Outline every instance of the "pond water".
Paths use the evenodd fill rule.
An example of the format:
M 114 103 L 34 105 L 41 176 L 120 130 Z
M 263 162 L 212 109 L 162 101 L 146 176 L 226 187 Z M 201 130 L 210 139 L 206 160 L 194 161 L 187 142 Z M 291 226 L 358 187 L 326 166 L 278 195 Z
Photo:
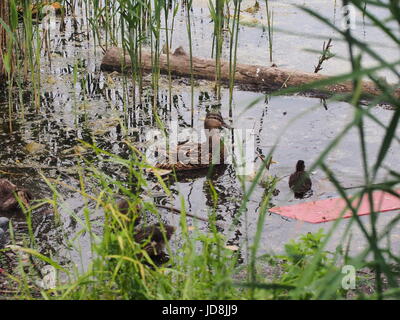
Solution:
M 96 142 L 97 146 L 125 158 L 129 157 L 129 150 L 122 141 L 127 140 L 143 149 L 144 133 L 150 128 L 156 127 L 150 96 L 145 94 L 143 104 L 133 104 L 135 92 L 130 83 L 124 91 L 124 76 L 100 72 L 102 52 L 88 37 L 85 16 L 78 8 L 76 12 L 79 31 L 73 32 L 71 17 L 67 17 L 66 33 L 53 32 L 51 39 L 51 65 L 43 53 L 41 76 L 41 105 L 38 113 L 33 105 L 31 93 L 27 92 L 13 101 L 12 131 L 10 133 L 6 92 L 0 96 L 0 175 L 23 187 L 33 190 L 36 198 L 51 197 L 52 193 L 39 174 L 59 180 L 65 185 L 79 189 L 78 169 L 85 164 L 74 154 L 73 147 L 79 145 L 79 141 Z M 187 80 L 174 79 L 171 108 L 168 103 L 167 80 L 162 77 L 159 101 L 159 115 L 164 124 L 176 120 L 183 129 L 192 126 L 200 130 L 207 110 L 220 106 L 221 113 L 236 129 L 253 129 L 256 149 L 266 156 L 277 143 L 273 158 L 278 163 L 271 166 L 271 173 L 283 178 L 278 184 L 279 194 L 272 199 L 273 204 L 282 205 L 338 196 L 334 187 L 319 168 L 311 173 L 314 191 L 311 199 L 295 200 L 288 187 L 288 175 L 293 172 L 297 160 L 303 159 L 309 167 L 324 149 L 352 119 L 355 109 L 345 102 L 329 102 L 297 95 L 289 96 L 267 97 L 262 93 L 234 90 L 232 107 L 229 107 L 229 91 L 223 88 L 221 102 L 214 97 L 213 84 L 198 80 L 194 92 L 194 114 L 191 113 L 191 90 Z M 314 39 L 310 34 L 319 35 L 326 39 L 337 36 L 330 29 L 315 21 L 292 4 L 305 4 L 330 18 L 332 22 L 338 23 L 340 6 L 334 1 L 272 1 L 274 12 L 274 24 L 277 28 L 304 33 L 301 37 L 276 31 L 274 38 L 274 61 L 279 66 L 312 72 L 319 55 L 303 49 L 321 50 L 323 39 Z M 244 194 L 233 165 L 229 165 L 223 173 L 213 179 L 218 195 L 218 219 L 224 226 L 220 231 L 227 235 L 228 244 L 242 246 L 242 255 L 246 255 L 245 242 L 251 242 L 256 229 L 259 208 L 264 190 L 258 185 L 248 204 L 246 212 L 233 228 L 229 228 L 237 213 Z M 64 203 L 60 208 L 61 226 L 53 230 L 44 220 L 36 232 L 58 257 L 66 257 L 84 266 L 90 258 L 90 241 L 71 213 L 84 220 L 84 199 L 67 188 L 60 188 Z M 188 212 L 206 217 L 214 205 L 205 176 L 169 184 L 174 196 L 172 200 L 161 192 L 157 183 L 149 177 L 149 187 L 156 202 L 180 208 L 182 196 L 185 200 Z M 355 129 L 350 131 L 328 157 L 326 162 L 345 187 L 354 187 L 363 184 L 363 173 L 358 133 Z M 259 252 L 280 252 L 287 241 L 303 233 L 316 231 L 321 228 L 329 230 L 333 223 L 315 225 L 282 218 L 277 215 L 267 215 Z M 268 65 L 268 46 L 265 28 L 241 26 L 238 54 L 238 62 Z M 198 56 L 209 57 L 212 43 L 212 29 L 206 1 L 194 1 L 195 8 L 192 14 L 194 54 Z M 366 121 L 365 129 L 369 160 L 374 160 L 385 132 L 372 121 Z M 187 46 L 187 40 L 184 11 L 178 11 L 172 47 Z M 340 59 L 332 59 L 324 65 L 323 73 L 334 74 L 348 71 L 349 66 Z M 125 180 L 124 172 L 114 166 L 110 167 L 99 158 L 92 158 L 93 164 L 115 178 Z M 366 244 L 358 227 L 352 226 L 350 250 L 358 253 Z M 360 21 L 354 32 L 367 39 L 380 40 L 385 45 L 385 39 Z M 392 145 L 384 164 L 400 171 L 398 143 Z M 384 123 L 388 123 L 392 114 L 391 110 L 377 106 L 372 109 L 372 114 Z M 329 248 L 334 250 L 350 220 L 343 220 L 330 242 Z M 398 212 L 390 212 L 379 215 L 379 229 L 383 228 Z M 26 153 L 26 145 L 33 142 L 43 145 L 45 150 L 34 154 Z M 93 210 L 92 219 L 101 235 L 102 212 L 97 211 L 91 203 Z M 347 50 L 343 43 L 334 41 L 333 52 L 345 57 Z M 396 228 L 386 245 L 398 246 L 400 234 Z M 178 225 L 178 216 L 163 211 L 164 219 L 174 225 Z M 397 58 L 398 52 L 388 47 L 384 52 L 388 60 Z M 73 250 L 64 242 L 65 238 L 73 240 L 80 250 Z M 254 16 L 259 20 L 265 19 L 265 8 L 262 2 L 260 12 Z M 196 222 L 200 229 L 206 232 L 208 228 L 206 223 Z M 179 245 L 179 231 L 172 240 Z M 252 5 L 254 1 L 244 1 L 244 7 Z M 74 66 L 79 64 L 78 72 L 74 76 Z M 380 172 L 379 179 L 385 179 L 385 172 Z M 368 224 L 370 216 L 360 218 Z M 246 107 L 258 99 L 250 109 Z M 389 81 L 392 75 L 384 74 Z M 100 189 L 93 188 L 94 195 Z M 373 63 L 366 59 L 365 64 Z

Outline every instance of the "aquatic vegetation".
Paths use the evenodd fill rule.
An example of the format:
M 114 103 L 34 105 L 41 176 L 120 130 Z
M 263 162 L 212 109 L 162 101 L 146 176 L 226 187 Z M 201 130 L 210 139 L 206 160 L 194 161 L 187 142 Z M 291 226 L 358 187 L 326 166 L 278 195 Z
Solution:
M 369 266 L 374 274 L 374 298 L 399 298 L 398 277 L 391 264 L 399 262 L 398 252 L 391 248 L 383 248 L 382 244 L 395 230 L 399 218 L 394 217 L 382 229 L 378 225 L 378 214 L 372 212 L 367 221 L 354 214 L 340 239 L 338 249 L 332 254 L 325 249 L 338 229 L 339 220 L 325 233 L 305 234 L 296 242 L 285 238 L 284 254 L 262 254 L 265 228 L 276 188 L 284 177 L 266 179 L 262 195 L 256 192 L 266 167 L 259 167 L 251 182 L 236 174 L 234 165 L 229 168 L 230 177 L 221 183 L 211 172 L 200 179 L 190 176 L 205 192 L 194 197 L 204 197 L 200 205 L 191 203 L 188 195 L 200 189 L 181 190 L 173 184 L 179 181 L 174 172 L 167 176 L 151 169 L 145 155 L 148 145 L 142 129 L 158 127 L 165 137 L 171 137 L 168 122 L 175 117 L 186 128 L 196 127 L 199 116 L 222 106 L 222 58 L 228 55 L 229 79 L 229 117 L 236 116 L 235 125 L 242 126 L 245 115 L 234 113 L 243 102 L 233 98 L 240 37 L 249 30 L 240 26 L 242 1 L 209 0 L 211 47 L 207 50 L 214 60 L 214 90 L 200 92 L 197 97 L 194 90 L 203 90 L 195 80 L 192 61 L 203 41 L 197 37 L 193 1 L 171 1 L 95 0 L 61 1 L 61 14 L 56 25 L 64 36 L 57 42 L 40 22 L 34 21 L 34 5 L 40 2 L 9 0 L 9 17 L 1 10 L 0 55 L 7 82 L 7 110 L 0 119 L 1 129 L 8 123 L 4 146 L 23 146 L 25 152 L 11 152 L 13 159 L 2 159 L 11 169 L 2 168 L 1 175 L 23 174 L 32 167 L 45 185 L 38 186 L 39 191 L 48 190 L 46 199 L 36 201 L 24 212 L 27 221 L 23 241 L 15 247 L 17 230 L 10 229 L 10 244 L 3 251 L 24 252 L 29 258 L 16 261 L 18 274 L 13 280 L 20 296 L 50 299 L 317 299 L 344 298 L 341 266 L 350 265 L 357 269 Z M 328 157 L 352 129 L 357 132 L 363 178 L 359 194 L 369 196 L 373 190 L 383 190 L 395 195 L 400 176 L 398 169 L 389 167 L 385 161 L 394 144 L 398 142 L 397 131 L 400 108 L 395 86 L 379 78 L 379 71 L 387 71 L 399 82 L 399 60 L 391 61 L 376 47 L 308 7 L 297 7 L 332 29 L 339 38 L 332 41 L 346 45 L 352 71 L 295 88 L 281 88 L 265 97 L 264 113 L 271 112 L 276 102 L 270 98 L 347 82 L 353 88 L 348 94 L 331 96 L 327 102 L 346 101 L 353 112 L 336 137 L 317 155 L 312 147 L 320 143 L 318 136 L 306 154 L 309 171 L 320 169 L 355 214 L 358 207 Z M 378 30 L 387 36 L 391 46 L 399 48 L 398 32 L 399 10 L 397 2 L 350 0 L 342 3 L 352 5 Z M 161 52 L 165 52 L 169 70 L 172 48 L 177 40 L 183 42 L 174 26 L 181 18 L 186 28 L 190 75 L 189 82 L 178 83 L 167 70 L 167 79 L 161 75 Z M 131 59 L 130 72 L 122 74 L 100 74 L 96 58 L 112 46 L 120 46 Z M 274 22 L 277 18 L 275 3 L 265 0 L 270 63 L 278 52 Z M 41 277 L 37 269 L 49 267 L 68 276 L 66 282 L 44 288 L 32 281 Z M 371 121 L 384 131 L 376 155 L 370 158 L 365 123 Z M 353 226 L 359 228 L 368 245 L 354 256 L 345 247 Z M 381 91 L 366 102 L 361 100 L 363 78 L 369 78 Z M 389 103 L 392 108 L 387 125 L 372 112 L 376 104 Z M 249 207 L 256 202 L 257 217 L 252 221 L 254 235 L 248 233 Z M 222 118 L 208 113 L 208 126 L 220 128 L 225 124 Z M 277 130 L 284 126 L 282 118 L 289 111 L 284 102 L 279 113 L 283 115 L 268 130 Z M 150 50 L 150 76 L 141 68 L 144 50 Z M 54 237 L 66 247 L 59 251 L 46 247 L 47 238 Z M 58 131 L 57 139 L 44 135 L 34 143 L 31 136 L 47 130 Z M 50 89 L 56 86 L 65 86 L 70 95 L 59 98 Z M 50 74 L 57 58 L 64 54 L 69 62 Z M 266 159 L 273 159 L 280 139 L 273 145 L 268 142 Z M 388 13 L 384 23 L 373 12 L 375 6 Z M 168 254 L 169 260 L 156 263 L 154 255 L 161 255 L 161 249 Z M 328 42 L 316 70 L 330 56 Z M 12 193 L 22 191 L 12 187 L 7 197 L 13 200 L 13 205 L 21 205 Z M 265 268 L 276 267 L 279 274 L 275 277 L 265 273 Z M 234 216 L 221 210 L 221 206 L 234 206 Z M 69 254 L 82 257 L 80 266 L 72 259 L 65 258 Z M 376 63 L 372 68 L 362 65 L 366 57 Z M 61 51 L 71 41 L 77 51 Z M 172 218 L 166 208 L 180 205 Z M 90 51 L 96 52 L 94 62 L 84 56 Z M 252 14 L 265 5 L 256 1 Z M 258 104 L 252 101 L 244 110 L 250 110 Z M 183 89 L 184 95 L 175 95 L 174 89 Z M 381 171 L 387 176 L 383 182 L 378 179 Z M 374 199 L 370 197 L 370 210 L 374 211 Z M 42 144 L 54 147 L 47 153 Z M 179 100 L 186 95 L 189 106 Z M 237 234 L 242 230 L 247 232 L 243 239 Z M 236 233 L 231 239 L 227 236 L 233 229 Z M 202 210 L 194 220 L 194 210 Z M 28 120 L 29 126 L 19 125 Z M 54 114 L 63 111 L 55 120 Z M 53 107 L 63 99 L 61 106 Z
M 318 63 L 315 67 L 314 72 L 315 73 L 317 73 L 322 70 L 322 64 L 326 61 L 334 57 L 334 55 L 330 50 L 332 46 L 332 39 L 329 39 L 327 43 L 324 42 L 323 45 L 321 57 L 319 58 Z
M 273 28 L 274 22 L 273 18 L 274 16 L 273 9 L 270 9 L 269 6 L 269 0 L 267 0 L 265 1 L 266 5 L 267 23 L 268 30 L 268 34 L 269 52 L 269 56 L 271 64 L 273 60 L 273 33 L 274 29 Z
M 210 167 L 211 171 L 213 166 L 224 165 L 227 155 L 227 150 L 224 144 L 223 139 L 219 132 L 223 128 L 229 128 L 219 112 L 208 112 L 204 121 L 204 125 L 206 140 L 204 143 L 197 141 L 187 141 L 179 143 L 178 144 L 175 149 L 164 150 L 163 154 L 164 158 L 163 161 L 158 162 L 154 165 L 157 169 L 168 170 L 176 172 L 185 171 L 193 171 Z

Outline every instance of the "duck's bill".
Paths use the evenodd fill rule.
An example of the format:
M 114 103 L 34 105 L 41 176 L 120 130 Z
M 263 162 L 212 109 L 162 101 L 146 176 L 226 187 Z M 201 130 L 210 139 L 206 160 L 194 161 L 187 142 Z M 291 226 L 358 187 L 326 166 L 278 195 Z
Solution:
M 231 129 L 233 128 L 224 122 L 222 123 L 222 127 L 229 129 Z
M 269 164 L 278 164 L 278 162 L 273 160 L 271 157 L 271 161 L 270 159 Z M 265 161 L 265 157 L 261 155 L 258 155 L 259 158 L 264 162 Z

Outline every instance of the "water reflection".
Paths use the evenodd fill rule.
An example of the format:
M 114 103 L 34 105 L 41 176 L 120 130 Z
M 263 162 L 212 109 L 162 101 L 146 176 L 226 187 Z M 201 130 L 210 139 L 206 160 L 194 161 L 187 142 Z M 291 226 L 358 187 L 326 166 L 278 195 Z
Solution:
M 287 176 L 292 172 L 295 160 L 304 158 L 310 164 L 353 116 L 353 108 L 345 103 L 332 102 L 327 105 L 326 101 L 294 96 L 270 97 L 257 93 L 234 91 L 232 104 L 227 89 L 222 90 L 222 100 L 216 99 L 212 84 L 202 83 L 195 87 L 192 110 L 190 88 L 185 85 L 188 81 L 174 80 L 171 102 L 164 77 L 153 109 L 154 94 L 146 89 L 142 93 L 121 75 L 100 73 L 101 49 L 95 46 L 85 30 L 89 28 L 84 18 L 72 19 L 67 17 L 64 33 L 54 34 L 51 43 L 52 62 L 50 67 L 43 52 L 43 78 L 40 110 L 36 113 L 29 90 L 23 91 L 21 98 L 16 92 L 12 100 L 13 116 L 8 118 L 8 102 L 4 94 L 0 97 L 0 158 L 0 170 L 23 174 L 14 178 L 23 187 L 35 188 L 37 197 L 52 197 L 50 190 L 40 177 L 38 172 L 79 189 L 78 168 L 86 165 L 73 149 L 83 141 L 129 160 L 132 151 L 124 141 L 136 146 L 142 152 L 146 151 L 146 130 L 157 128 L 157 116 L 166 127 L 175 120 L 181 129 L 192 127 L 201 131 L 206 111 L 218 109 L 237 129 L 255 129 L 254 139 L 257 155 L 267 156 L 277 141 L 280 141 L 273 155 L 278 163 L 270 172 L 282 178 L 277 187 L 281 192 L 270 200 L 276 205 L 297 203 L 288 186 Z M 148 175 L 149 190 L 142 190 L 143 194 L 150 194 L 156 203 L 180 208 L 182 196 L 189 211 L 207 218 L 214 210 L 221 225 L 219 231 L 227 235 L 227 244 L 240 247 L 239 256 L 246 257 L 246 243 L 250 243 L 255 232 L 261 200 L 266 190 L 258 184 L 243 213 L 239 215 L 239 209 L 244 196 L 244 192 L 233 165 L 228 165 L 210 175 L 207 171 L 166 180 L 173 197 L 167 197 L 155 179 Z M 60 208 L 62 228 L 55 228 L 47 222 L 52 215 L 41 216 L 46 222 L 38 222 L 38 231 L 44 238 L 43 244 L 50 243 L 51 251 L 64 253 L 70 249 L 56 235 L 58 230 L 65 230 L 67 238 L 72 238 L 81 231 L 81 227 L 70 213 L 83 217 L 84 199 L 70 190 L 61 188 L 61 194 L 67 203 L 66 208 Z M 351 132 L 337 147 L 327 161 L 342 182 L 349 187 L 362 184 L 357 132 Z M 281 249 L 284 242 L 302 232 L 314 231 L 322 226 L 301 225 L 278 216 L 271 215 L 267 217 L 260 251 Z M 241 41 L 239 47 L 239 60 L 250 63 L 263 61 L 266 48 L 261 30 L 242 27 L 249 41 Z M 211 26 L 205 17 L 207 10 L 194 9 L 194 13 L 201 13 L 194 20 L 196 54 L 208 57 Z M 280 66 L 285 64 L 300 69 L 313 62 L 303 56 L 293 58 L 287 53 L 300 51 L 291 47 L 304 40 L 297 39 L 293 42 L 278 41 L 275 49 Z M 133 184 L 124 169 L 109 163 L 88 149 L 84 157 L 106 174 L 127 184 Z M 337 196 L 335 189 L 319 169 L 311 174 L 315 190 L 311 200 Z M 384 132 L 371 122 L 365 122 L 369 156 L 372 160 L 379 149 Z M 387 165 L 398 170 L 398 143 L 388 153 Z M 26 153 L 25 146 L 31 141 L 44 144 L 45 152 L 37 154 Z M 372 114 L 385 123 L 393 111 L 376 108 Z M 186 45 L 186 37 L 177 34 L 175 46 Z M 82 247 L 89 251 L 89 240 L 85 234 L 81 239 Z M 163 217 L 166 221 L 178 223 L 177 218 L 166 213 Z M 362 247 L 361 237 L 353 236 L 354 247 Z M 198 227 L 205 232 L 209 231 L 208 224 L 200 222 Z M 229 138 L 234 147 L 237 138 L 231 130 Z M 95 212 L 93 221 L 101 220 L 102 213 Z M 184 20 L 177 25 L 177 30 L 183 30 Z M 78 260 L 79 256 L 76 252 L 67 254 Z M 262 98 L 251 108 L 246 108 L 258 98 Z M 283 130 L 290 121 L 294 121 L 289 130 Z M 101 224 L 96 230 L 101 234 Z M 9 130 L 10 119 L 13 130 Z

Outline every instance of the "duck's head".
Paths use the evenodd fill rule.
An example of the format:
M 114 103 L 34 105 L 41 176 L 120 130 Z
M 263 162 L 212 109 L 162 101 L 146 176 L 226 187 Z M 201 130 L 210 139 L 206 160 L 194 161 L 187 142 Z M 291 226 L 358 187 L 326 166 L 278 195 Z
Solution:
M 167 240 L 170 240 L 172 236 L 176 230 L 177 229 L 173 226 L 169 225 L 165 225 L 164 227 L 166 232 L 166 236 Z
M 204 128 L 208 130 L 216 129 L 220 129 L 224 127 L 230 129 L 231 127 L 225 123 L 220 112 L 214 112 L 208 112 L 205 119 L 204 124 Z
M 140 211 L 141 207 L 139 205 L 135 206 L 131 206 L 131 205 L 127 200 L 123 199 L 122 199 L 117 202 L 117 207 L 120 213 L 127 216 L 132 216 L 130 217 L 131 219 L 133 214 L 135 218 L 134 221 L 134 225 L 137 226 L 141 221 Z
M 17 188 L 16 193 L 20 200 L 24 203 L 26 207 L 28 207 L 30 203 L 33 199 L 33 196 L 29 190 L 25 189 L 18 189 Z
M 305 162 L 302 160 L 298 160 L 296 166 L 296 170 L 297 172 L 304 171 L 305 169 Z

